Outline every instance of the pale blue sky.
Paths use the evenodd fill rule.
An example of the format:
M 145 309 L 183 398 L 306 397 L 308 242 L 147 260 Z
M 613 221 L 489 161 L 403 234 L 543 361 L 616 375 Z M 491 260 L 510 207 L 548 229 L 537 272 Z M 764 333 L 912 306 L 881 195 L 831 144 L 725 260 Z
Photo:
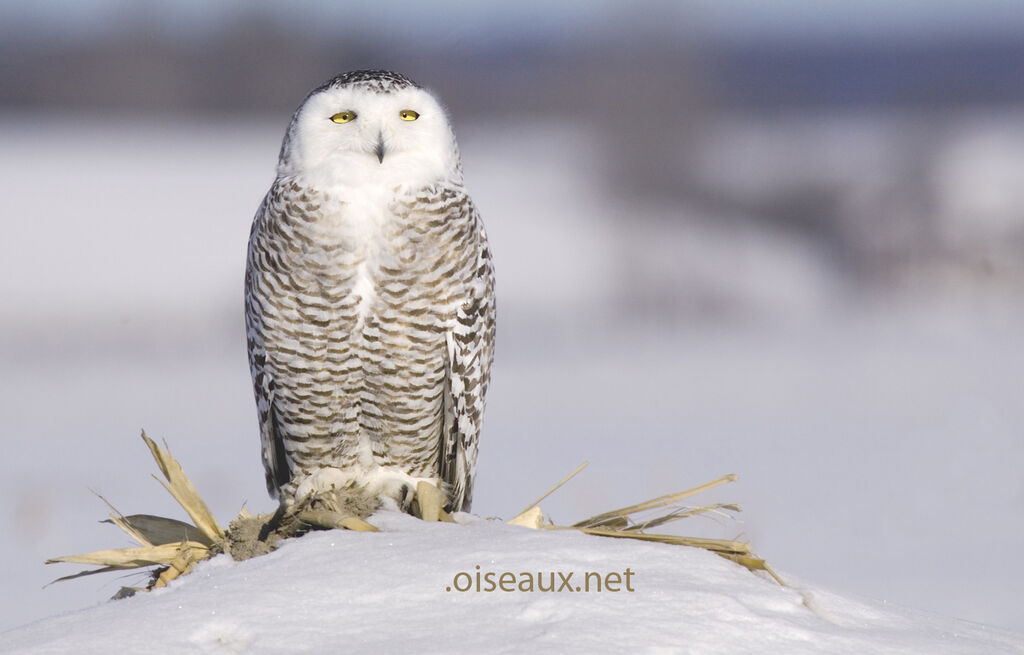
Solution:
M 891 37 L 946 36 L 969 33 L 1024 32 L 1024 14 L 1020 0 L 692 0 L 687 2 L 644 0 L 627 2 L 607 0 L 519 0 L 514 3 L 489 4 L 470 0 L 443 0 L 431 3 L 387 3 L 376 0 L 306 0 L 284 4 L 273 0 L 179 0 L 174 3 L 138 0 L 126 6 L 123 0 L 51 0 L 41 3 L 0 2 L 0 23 L 20 31 L 43 27 L 66 33 L 97 34 L 132 18 L 159 24 L 169 31 L 188 33 L 218 27 L 242 10 L 257 7 L 276 18 L 301 22 L 311 29 L 327 33 L 371 26 L 377 31 L 424 34 L 432 29 L 441 41 L 516 34 L 565 35 L 595 31 L 613 32 L 624 25 L 656 26 L 662 29 L 700 32 L 728 38 L 782 38 L 805 37 L 828 39 L 849 36 Z

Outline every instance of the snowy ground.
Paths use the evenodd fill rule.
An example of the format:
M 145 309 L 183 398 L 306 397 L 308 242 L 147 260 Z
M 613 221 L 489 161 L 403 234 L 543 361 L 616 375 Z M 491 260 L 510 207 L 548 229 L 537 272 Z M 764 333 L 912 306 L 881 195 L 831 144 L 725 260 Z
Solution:
M 97 653 L 276 653 L 367 652 L 584 653 L 607 652 L 678 653 L 738 655 L 744 653 L 991 655 L 1024 653 L 1024 636 L 871 601 L 845 598 L 802 583 L 787 589 L 702 550 L 565 533 L 542 533 L 480 520 L 470 525 L 427 524 L 398 514 L 373 519 L 389 531 L 376 534 L 332 531 L 297 539 L 268 556 L 235 564 L 227 555 L 201 564 L 194 573 L 157 592 L 47 619 L 4 634 L 0 652 Z
M 473 512 L 508 517 L 586 458 L 592 466 L 544 506 L 560 523 L 735 472 L 742 479 L 710 497 L 744 504 L 743 524 L 696 523 L 685 530 L 746 538 L 778 569 L 800 577 L 849 625 L 841 629 L 799 608 L 798 597 L 686 549 L 642 557 L 611 543 L 565 556 L 565 566 L 619 566 L 642 560 L 683 591 L 680 610 L 665 585 L 648 588 L 654 617 L 661 597 L 689 628 L 701 618 L 685 609 L 711 598 L 747 625 L 776 621 L 785 640 L 808 634 L 840 650 L 868 632 L 922 635 L 922 624 L 979 637 L 983 629 L 886 613 L 877 604 L 838 600 L 826 588 L 1024 632 L 1023 575 L 1006 554 L 1024 549 L 1023 408 L 1018 395 L 1024 351 L 1021 309 L 976 298 L 958 303 L 828 305 L 834 283 L 826 267 L 798 244 L 748 243 L 738 250 L 758 280 L 756 305 L 785 307 L 782 313 L 734 322 L 637 320 L 621 302 L 638 262 L 644 243 L 664 255 L 668 238 L 622 233 L 621 204 L 594 192 L 589 145 L 570 134 L 511 128 L 504 142 L 487 142 L 472 127 L 461 130 L 469 186 L 487 221 L 498 268 L 499 340 Z M 232 517 L 244 501 L 254 511 L 267 511 L 241 327 L 241 280 L 249 221 L 270 180 L 284 121 L 175 124 L 152 117 L 99 121 L 54 116 L 52 121 L 0 119 L 0 177 L 7 192 L 0 252 L 0 415 L 4 423 L 5 455 L 1 461 L 0 630 L 95 602 L 121 586 L 117 576 L 41 586 L 69 569 L 41 566 L 46 557 L 120 545 L 117 530 L 97 523 L 106 509 L 87 489 L 97 489 L 123 511 L 180 515 L 149 473 L 154 469 L 137 430 L 166 439 L 219 518 Z M 444 528 L 403 528 L 395 543 L 424 539 L 423 554 L 406 544 L 409 557 L 432 557 L 426 573 L 402 570 L 412 597 L 462 615 L 460 603 L 473 602 L 487 610 L 470 617 L 482 623 L 513 615 L 551 649 L 566 634 L 555 619 L 578 610 L 595 623 L 620 597 L 502 600 L 444 595 L 434 584 L 494 548 L 512 565 L 557 565 L 525 534 L 480 526 L 451 565 L 438 565 Z M 264 561 L 235 566 L 212 562 L 206 570 L 220 590 L 200 589 L 201 575 L 162 595 L 93 610 L 92 631 L 114 616 L 196 592 L 194 613 L 251 571 L 267 576 L 287 550 Z M 705 277 L 738 280 L 736 251 L 721 234 L 681 233 Z M 236 616 L 224 626 L 243 640 L 259 637 L 268 618 Z M 379 581 L 359 578 L 373 599 L 387 605 Z M 317 556 L 335 536 L 298 546 Z M 86 629 L 71 614 L 51 624 Z M 0 638 L 33 638 L 32 629 Z

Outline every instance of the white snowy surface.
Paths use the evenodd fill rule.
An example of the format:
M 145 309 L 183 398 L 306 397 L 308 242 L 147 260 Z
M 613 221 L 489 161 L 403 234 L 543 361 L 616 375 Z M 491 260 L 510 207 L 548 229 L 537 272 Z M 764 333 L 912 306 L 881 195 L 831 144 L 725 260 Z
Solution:
M 595 653 L 604 652 L 677 653 L 738 655 L 745 653 L 991 655 L 1024 653 L 1024 636 L 875 602 L 846 598 L 800 582 L 785 589 L 711 553 L 696 549 L 559 532 L 540 532 L 480 520 L 468 525 L 428 524 L 399 514 L 374 516 L 385 533 L 324 532 L 292 540 L 270 555 L 238 563 L 224 555 L 199 565 L 195 572 L 158 591 L 43 620 L 1 635 L 0 652 L 100 654 L 113 653 L 301 653 L 352 652 Z M 616 592 L 597 585 L 596 578 L 610 579 Z M 553 578 L 557 591 L 539 591 L 538 578 L 547 590 Z
M 481 128 L 457 126 L 471 192 L 485 219 L 496 258 L 499 332 L 473 511 L 508 518 L 586 458 L 588 470 L 544 504 L 560 524 L 736 472 L 742 480 L 712 493 L 707 501 L 740 502 L 741 525 L 697 522 L 685 530 L 746 539 L 777 568 L 831 589 L 1024 632 L 1024 572 L 1011 555 L 1024 549 L 1024 409 L 1019 390 L 1024 361 L 1024 312 L 984 294 L 950 302 L 847 304 L 823 265 L 800 243 L 740 234 L 734 244 L 723 227 L 690 229 L 669 223 L 665 207 L 629 206 L 603 195 L 592 164 L 599 158 L 581 134 L 554 125 L 503 125 L 500 138 Z M 151 116 L 108 119 L 0 116 L 0 179 L 6 192 L 0 253 L 0 402 L 4 449 L 0 470 L 0 631 L 94 603 L 117 591 L 116 575 L 42 586 L 71 567 L 42 566 L 45 558 L 115 546 L 117 530 L 99 523 L 107 508 L 87 490 L 95 488 L 124 512 L 182 516 L 150 474 L 155 468 L 137 432 L 165 439 L 218 517 L 226 521 L 245 503 L 254 511 L 268 511 L 242 327 L 241 283 L 250 218 L 269 184 L 286 118 L 182 123 Z M 660 271 L 698 287 L 695 277 L 754 310 L 732 321 L 635 315 L 630 296 Z M 268 561 L 210 570 L 229 577 L 287 556 L 288 549 Z M 436 528 L 409 528 L 395 539 L 430 538 Z M 456 555 L 441 577 L 468 564 Z M 681 291 L 674 278 L 663 281 L 663 292 Z M 538 566 L 525 545 L 523 564 Z M 660 215 L 656 230 L 641 216 Z M 111 604 L 97 612 L 129 611 Z

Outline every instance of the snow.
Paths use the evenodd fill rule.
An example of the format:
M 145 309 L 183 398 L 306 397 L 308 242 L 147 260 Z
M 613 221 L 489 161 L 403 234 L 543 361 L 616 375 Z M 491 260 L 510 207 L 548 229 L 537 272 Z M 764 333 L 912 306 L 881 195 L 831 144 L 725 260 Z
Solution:
M 291 541 L 270 555 L 237 563 L 225 555 L 200 564 L 193 573 L 158 591 L 46 619 L 4 634 L 0 653 L 267 653 L 338 652 L 616 652 L 730 654 L 755 653 L 862 654 L 928 653 L 932 655 L 1024 653 L 1024 636 L 870 601 L 846 598 L 804 583 L 784 588 L 704 550 L 602 538 L 575 533 L 528 530 L 462 515 L 469 525 L 430 524 L 399 514 L 380 514 L 371 519 L 386 530 L 380 533 L 322 532 Z M 527 575 L 556 580 L 557 591 L 520 591 L 510 580 L 527 580 Z M 504 588 L 487 584 L 488 573 L 496 582 L 506 573 Z M 616 584 L 597 590 L 597 575 Z
M 473 508 L 480 515 L 509 517 L 586 458 L 591 467 L 544 504 L 560 524 L 736 472 L 741 481 L 712 493 L 707 502 L 741 502 L 740 525 L 697 522 L 686 533 L 742 537 L 778 570 L 814 582 L 799 587 L 847 623 L 830 647 L 859 630 L 896 636 L 901 625 L 910 633 L 1000 634 L 891 608 L 899 604 L 1024 632 L 1024 571 L 1008 555 L 1024 549 L 1023 407 L 1018 388 L 1024 357 L 1023 307 L 996 303 L 988 293 L 934 302 L 850 303 L 826 265 L 803 241 L 738 235 L 736 241 L 710 217 L 698 228 L 669 221 L 664 207 L 630 206 L 604 196 L 592 165 L 600 158 L 581 133 L 559 126 L 504 124 L 501 139 L 480 128 L 458 126 L 469 188 L 485 219 L 496 259 L 500 331 Z M 0 631 L 93 604 L 117 591 L 117 576 L 99 576 L 42 588 L 68 569 L 41 564 L 48 557 L 115 546 L 97 490 L 124 512 L 185 517 L 149 474 L 154 468 L 137 431 L 165 439 L 220 520 L 236 515 L 243 502 L 254 512 L 268 512 L 242 328 L 241 281 L 250 219 L 271 179 L 286 115 L 274 120 L 177 121 L 150 117 L 43 119 L 0 116 L 0 176 L 9 192 L 0 246 L 0 414 L 4 421 L 4 457 L 0 459 Z M 742 614 L 746 596 L 730 591 L 738 579 L 717 576 L 725 562 L 683 549 L 644 547 L 618 559 L 622 544 L 600 541 L 563 563 L 584 570 L 589 556 L 613 569 L 648 559 L 691 596 L 674 611 L 687 626 L 686 606 L 711 602 L 701 620 L 716 626 L 718 610 L 746 625 L 779 620 L 786 634 L 813 629 L 770 614 Z M 553 540 L 578 538 L 472 525 L 453 538 L 442 580 L 493 549 L 513 564 L 538 567 Z M 636 311 L 656 272 L 668 294 L 701 277 L 738 306 L 737 320 L 712 320 L 699 311 L 675 318 Z M 211 608 L 229 580 L 270 566 L 294 549 L 325 548 L 318 536 L 259 563 L 211 564 L 167 593 L 89 610 L 104 615 L 88 628 L 63 615 L 49 630 L 102 630 L 104 621 L 195 588 L 208 573 L 220 588 L 206 602 Z M 545 606 L 553 617 L 581 599 L 512 597 L 489 619 L 494 625 Z M 995 148 L 996 125 L 958 142 L 991 167 L 1016 140 Z M 449 529 L 402 524 L 394 539 L 410 539 L 429 552 Z M 956 165 L 942 170 L 952 195 L 968 206 L 973 177 Z M 795 155 L 763 169 L 788 180 L 805 175 Z M 437 588 L 384 578 L 421 598 Z M 618 601 L 604 595 L 581 607 L 590 611 Z M 565 635 L 557 625 L 537 621 L 539 634 Z M 715 585 L 685 577 L 704 569 Z M 426 597 L 442 606 L 453 600 L 441 592 Z M 669 585 L 645 588 L 672 600 Z M 495 600 L 454 596 L 489 608 Z M 518 542 L 544 537 L 543 549 Z M 889 602 L 843 600 L 853 594 Z M 835 148 L 857 140 L 838 135 Z M 237 633 L 262 634 L 260 624 Z M 763 582 L 739 570 L 750 585 Z

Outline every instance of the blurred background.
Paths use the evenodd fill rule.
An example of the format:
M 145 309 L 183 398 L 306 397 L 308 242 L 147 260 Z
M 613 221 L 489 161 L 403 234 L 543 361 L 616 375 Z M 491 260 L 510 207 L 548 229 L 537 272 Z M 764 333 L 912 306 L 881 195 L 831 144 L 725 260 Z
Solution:
M 78 569 L 42 566 L 46 557 L 130 544 L 105 519 L 100 493 L 123 512 L 183 516 L 156 481 L 139 429 L 164 439 L 224 522 L 242 507 L 268 512 L 243 336 L 242 277 L 250 219 L 274 175 L 278 146 L 291 114 L 311 88 L 341 71 L 362 68 L 395 68 L 437 92 L 450 109 L 463 152 L 467 183 L 486 221 L 496 259 L 499 315 L 498 343 L 473 511 L 508 519 L 586 458 L 591 467 L 543 505 L 559 523 L 736 473 L 742 480 L 705 498 L 742 503 L 741 521 L 695 519 L 678 530 L 747 539 L 785 578 L 1024 632 L 1023 574 L 1010 555 L 1024 549 L 1024 329 L 1024 14 L 1013 0 L 638 2 L 525 0 L 494 7 L 462 0 L 434 3 L 215 1 L 172 3 L 59 0 L 0 4 L 0 185 L 4 197 L 0 263 L 0 421 L 3 429 L 0 629 L 102 601 L 140 576 L 97 576 L 42 589 L 45 582 Z

